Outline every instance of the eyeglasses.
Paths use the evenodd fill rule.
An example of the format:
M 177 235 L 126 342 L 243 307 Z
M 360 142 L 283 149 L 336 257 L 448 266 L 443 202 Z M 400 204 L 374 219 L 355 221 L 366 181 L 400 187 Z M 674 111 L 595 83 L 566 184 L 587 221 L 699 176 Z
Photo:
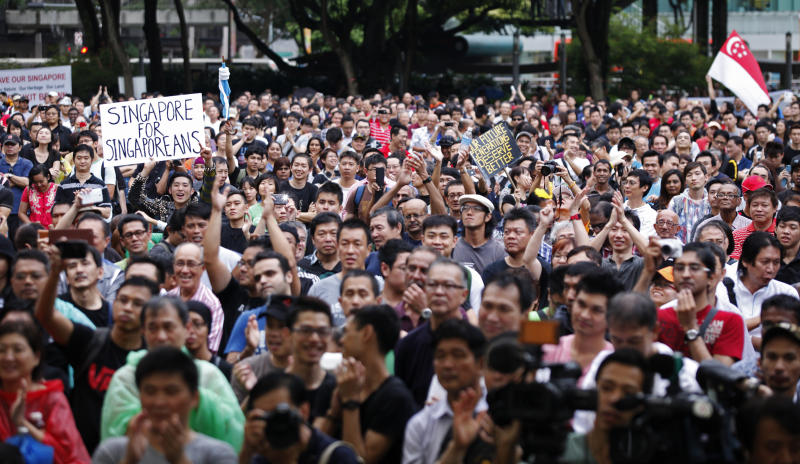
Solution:
M 464 288 L 463 285 L 454 284 L 449 282 L 441 282 L 429 281 L 425 283 L 425 287 L 430 290 L 434 291 L 438 289 L 438 288 L 442 288 L 446 291 L 454 291 L 459 290 Z
M 672 227 L 676 225 L 676 224 L 670 221 L 664 220 L 658 220 L 657 222 L 656 220 L 656 225 L 664 227 Z
M 711 270 L 707 267 L 703 266 L 699 264 L 693 264 L 687 265 L 683 264 L 679 264 L 675 263 L 673 267 L 673 270 L 678 273 L 684 272 L 687 268 L 693 273 L 705 272 L 709 272 Z
M 591 224 L 590 226 L 591 230 L 595 231 L 595 232 L 603 229 L 607 224 L 607 222 L 605 223 Z
M 404 219 L 409 220 L 419 219 L 424 217 L 423 215 L 419 214 L 407 214 L 409 215 L 404 215 Z
M 718 192 L 714 195 L 718 198 L 723 199 L 733 199 L 739 196 L 734 193 L 722 193 Z
M 201 263 L 194 261 L 176 261 L 173 266 L 177 269 L 186 268 L 193 269 L 202 266 L 202 263 Z
M 379 109 L 378 114 L 384 114 L 382 115 L 389 114 L 390 114 L 390 111 L 388 110 L 380 110 Z
M 487 212 L 485 208 L 481 206 L 475 205 L 462 205 L 460 209 L 461 212 L 464 213 L 471 211 L 480 212 Z
M 305 337 L 309 337 L 314 334 L 318 335 L 321 338 L 325 338 L 329 337 L 332 333 L 332 329 L 329 327 L 317 327 L 317 328 L 309 326 L 301 326 L 296 328 L 292 329 L 292 331 L 301 335 Z
M 246 266 L 251 268 L 253 267 L 255 263 L 255 259 L 245 260 L 246 259 L 242 259 L 237 262 L 239 267 Z
M 134 237 L 139 238 L 143 237 L 147 232 L 146 230 L 138 230 L 134 231 L 131 231 L 126 233 L 122 235 L 122 238 L 127 239 L 125 240 L 130 239 Z

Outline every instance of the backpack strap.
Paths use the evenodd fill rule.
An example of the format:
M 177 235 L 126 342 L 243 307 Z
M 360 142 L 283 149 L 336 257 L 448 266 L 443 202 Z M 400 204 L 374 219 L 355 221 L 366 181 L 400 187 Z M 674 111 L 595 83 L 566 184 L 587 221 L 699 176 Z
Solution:
M 329 463 L 333 453 L 340 447 L 345 447 L 349 448 L 357 455 L 354 448 L 350 444 L 346 442 L 341 440 L 337 440 L 328 445 L 323 451 L 317 464 L 327 464 Z M 363 459 L 357 456 L 357 460 L 359 463 L 363 463 Z
M 722 281 L 723 285 L 725 286 L 730 303 L 738 307 L 737 299 L 735 293 L 734 288 L 735 284 L 733 280 L 729 277 L 725 277 Z
M 719 309 L 713 306 L 705 318 L 699 329 L 699 338 L 703 338 L 706 331 L 711 322 Z
M 359 204 L 360 204 L 362 198 L 366 187 L 366 185 L 362 185 L 358 187 L 357 187 L 354 198 L 356 209 L 357 209 Z

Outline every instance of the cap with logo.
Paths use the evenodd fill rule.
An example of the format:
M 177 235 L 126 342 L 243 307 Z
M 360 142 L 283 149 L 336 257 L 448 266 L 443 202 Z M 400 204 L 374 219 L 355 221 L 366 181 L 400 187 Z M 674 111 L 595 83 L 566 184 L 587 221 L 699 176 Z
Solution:
M 2 137 L 3 142 L 3 145 L 10 144 L 14 144 L 21 145 L 21 142 L 18 136 L 14 134 L 7 134 Z

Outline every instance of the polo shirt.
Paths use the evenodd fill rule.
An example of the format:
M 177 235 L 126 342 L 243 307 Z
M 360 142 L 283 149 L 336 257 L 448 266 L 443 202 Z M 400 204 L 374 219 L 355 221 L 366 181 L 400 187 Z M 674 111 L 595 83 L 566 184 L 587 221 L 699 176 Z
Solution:
M 67 202 L 71 204 L 74 202 L 75 194 L 81 190 L 86 188 L 93 189 L 102 189 L 102 202 L 97 205 L 101 207 L 111 207 L 111 202 L 109 194 L 105 184 L 102 180 L 91 174 L 85 182 L 81 183 L 73 173 L 62 181 L 58 188 L 56 195 L 56 203 Z
M 738 260 L 741 256 L 743 243 L 747 237 L 756 231 L 753 223 L 751 222 L 748 226 L 733 231 L 734 245 L 734 249 L 730 256 L 732 258 Z M 773 218 L 771 225 L 766 231 L 767 232 L 774 235 L 776 222 Z
M 334 268 L 330 270 L 324 268 L 319 260 L 316 252 L 306 256 L 298 262 L 298 267 L 311 274 L 316 275 L 319 279 L 323 279 L 331 275 L 339 273 L 342 269 L 341 265 L 341 261 L 338 261 Z
M 33 166 L 33 164 L 27 159 L 19 157 L 13 166 L 8 161 L 4 155 L 0 160 L 0 172 L 5 173 L 10 173 L 13 175 L 27 178 L 29 173 Z M 19 206 L 24 188 L 15 185 L 9 182 L 9 187 L 13 196 L 13 205 L 11 214 L 17 214 L 18 212 Z
M 602 267 L 612 272 L 624 286 L 626 291 L 630 291 L 635 285 L 638 280 L 644 265 L 643 257 L 634 256 L 622 262 L 619 267 L 610 257 L 603 260 Z
M 736 306 L 744 319 L 752 318 L 760 315 L 762 305 L 765 300 L 773 296 L 781 294 L 788 295 L 798 299 L 798 292 L 789 284 L 774 279 L 770 280 L 768 284 L 752 293 L 745 287 L 740 278 L 737 277 L 734 282 L 734 293 L 736 297 Z M 751 335 L 756 336 L 761 335 L 761 325 L 749 331 Z

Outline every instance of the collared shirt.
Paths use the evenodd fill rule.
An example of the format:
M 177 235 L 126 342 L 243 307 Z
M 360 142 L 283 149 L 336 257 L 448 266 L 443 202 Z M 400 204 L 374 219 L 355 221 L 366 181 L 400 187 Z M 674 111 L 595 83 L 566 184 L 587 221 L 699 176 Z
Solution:
M 330 270 L 324 268 L 317 255 L 317 251 L 308 255 L 298 262 L 298 267 L 307 272 L 316 276 L 320 279 L 323 279 L 331 275 L 341 272 L 341 261 L 338 261 L 334 268 Z
M 752 220 L 738 213 L 730 225 L 733 231 L 744 228 L 748 226 L 752 223 Z M 707 223 L 713 220 L 717 220 L 727 224 L 727 222 L 722 218 L 720 214 L 718 214 L 701 222 L 695 226 L 692 232 L 693 237 L 699 229 Z
M 617 278 L 624 286 L 627 291 L 630 291 L 635 285 L 642 271 L 644 262 L 642 257 L 634 256 L 624 261 L 618 266 L 612 257 L 604 259 L 602 267 L 611 271 L 615 274 Z
M 736 298 L 736 305 L 740 313 L 744 319 L 756 317 L 760 315 L 763 302 L 774 295 L 783 294 L 798 298 L 798 292 L 790 285 L 775 279 L 770 280 L 766 286 L 758 289 L 752 294 L 742 282 L 740 277 L 736 277 L 734 284 L 734 291 Z M 757 336 L 761 334 L 761 325 L 749 331 L 751 335 Z
M 399 319 L 400 323 L 400 329 L 408 333 L 417 328 L 420 324 L 426 322 L 421 316 L 417 319 L 417 323 L 415 326 L 413 319 L 408 315 L 412 310 L 406 308 L 406 302 L 401 301 L 394 309 Z
M 32 162 L 24 158 L 19 157 L 13 166 L 8 162 L 5 156 L 0 157 L 0 172 L 5 173 L 10 173 L 16 176 L 27 178 L 29 173 L 33 166 Z M 17 214 L 24 187 L 20 187 L 10 182 L 9 183 L 9 187 L 13 195 L 14 202 L 11 214 Z
M 425 407 L 409 420 L 406 428 L 403 446 L 403 463 L 426 464 L 433 464 L 442 453 L 445 439 L 452 428 L 453 412 L 446 398 Z M 482 395 L 473 412 L 477 413 L 488 410 L 485 391 L 482 391 Z
M 208 343 L 209 350 L 215 353 L 219 350 L 224 320 L 224 313 L 218 298 L 214 294 L 210 288 L 201 283 L 195 293 L 189 300 L 198 301 L 209 307 L 212 317 L 211 327 L 209 328 Z M 177 287 L 167 293 L 170 295 L 180 297 L 180 288 Z
M 734 250 L 729 257 L 739 260 L 741 256 L 743 243 L 747 237 L 756 231 L 754 224 L 752 221 L 749 225 L 743 228 L 733 231 L 734 245 Z M 766 231 L 771 234 L 774 234 L 776 223 L 774 218 L 771 224 Z

